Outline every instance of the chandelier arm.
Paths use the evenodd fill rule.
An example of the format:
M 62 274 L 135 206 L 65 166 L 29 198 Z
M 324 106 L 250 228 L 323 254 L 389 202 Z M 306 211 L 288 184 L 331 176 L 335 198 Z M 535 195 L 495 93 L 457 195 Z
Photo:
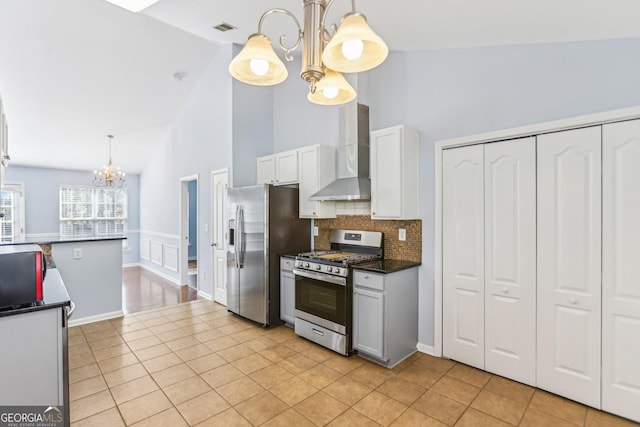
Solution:
M 324 43 L 328 43 L 333 34 L 337 31 L 337 24 L 331 24 L 332 34 L 326 28 L 325 23 L 328 12 L 335 0 L 328 0 L 327 3 L 324 14 L 323 14 L 320 25 L 322 37 Z M 351 0 L 352 9 L 352 13 L 356 12 L 355 0 Z
M 268 16 L 274 13 L 281 13 L 287 15 L 291 17 L 295 23 L 298 29 L 298 36 L 297 40 L 293 46 L 289 47 L 285 46 L 284 42 L 286 39 L 286 35 L 281 35 L 279 38 L 279 43 L 280 47 L 285 53 L 285 59 L 290 62 L 293 60 L 291 53 L 297 49 L 301 42 L 303 38 L 303 31 L 301 26 L 295 15 L 286 9 L 274 8 L 265 12 L 261 17 L 258 26 L 258 33 L 262 34 L 262 27 L 264 19 Z

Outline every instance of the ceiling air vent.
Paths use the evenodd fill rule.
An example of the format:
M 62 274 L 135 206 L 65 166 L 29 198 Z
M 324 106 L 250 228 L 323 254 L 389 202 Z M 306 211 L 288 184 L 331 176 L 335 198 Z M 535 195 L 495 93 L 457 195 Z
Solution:
M 224 32 L 235 29 L 237 28 L 235 27 L 230 24 L 224 22 L 220 24 L 213 27 L 215 29 L 219 31 Z

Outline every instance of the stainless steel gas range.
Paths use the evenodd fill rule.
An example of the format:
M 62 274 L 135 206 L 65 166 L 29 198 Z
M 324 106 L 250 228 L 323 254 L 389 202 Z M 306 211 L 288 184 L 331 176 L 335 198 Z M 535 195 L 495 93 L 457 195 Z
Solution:
M 349 355 L 352 350 L 352 264 L 383 258 L 383 233 L 377 232 L 346 230 L 332 230 L 330 234 L 331 250 L 298 254 L 293 272 L 295 276 L 295 333 L 301 336 L 344 355 Z

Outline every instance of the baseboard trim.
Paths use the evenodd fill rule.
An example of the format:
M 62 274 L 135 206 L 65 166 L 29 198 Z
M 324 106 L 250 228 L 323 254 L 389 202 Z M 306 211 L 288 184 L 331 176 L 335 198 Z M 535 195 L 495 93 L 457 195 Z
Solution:
M 122 267 L 124 269 L 130 268 L 141 267 L 141 264 L 139 263 L 130 263 L 126 264 L 123 264 Z
M 141 264 L 140 263 L 140 267 L 156 275 L 157 275 L 166 280 L 177 287 L 180 287 L 184 285 L 181 285 L 179 279 L 170 276 L 158 270 L 148 266 L 149 265 Z
M 417 346 L 417 350 L 423 353 L 433 356 L 435 355 L 435 350 L 434 346 L 418 343 Z
M 200 290 L 198 290 L 197 293 L 198 296 L 210 301 L 214 301 L 214 297 L 211 295 Z
M 70 327 L 82 325 L 110 319 L 117 318 L 124 316 L 122 309 L 118 311 L 110 312 L 92 316 L 90 316 L 78 319 L 69 320 L 68 324 Z

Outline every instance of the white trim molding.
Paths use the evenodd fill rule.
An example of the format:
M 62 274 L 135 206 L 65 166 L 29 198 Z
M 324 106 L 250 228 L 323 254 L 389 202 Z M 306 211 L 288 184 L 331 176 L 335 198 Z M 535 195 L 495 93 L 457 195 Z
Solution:
M 214 297 L 211 295 L 200 290 L 198 290 L 197 293 L 198 296 L 205 299 L 209 301 L 214 301 Z
M 149 265 L 143 264 L 141 264 L 140 267 L 166 280 L 177 287 L 181 287 L 182 285 L 180 283 L 178 278 L 173 277 L 166 274 L 161 271 L 154 268 Z
M 429 354 L 427 355 L 435 356 L 435 351 L 434 346 L 418 343 L 417 346 L 417 350 L 422 353 Z
M 161 266 L 163 265 L 163 243 L 155 241 L 150 241 L 150 261 L 155 264 Z
M 142 235 L 145 235 L 157 237 L 164 238 L 168 239 L 179 240 L 179 236 L 178 235 L 174 235 L 156 232 L 151 231 L 139 230 L 138 229 L 138 233 Z
M 82 325 L 115 318 L 123 317 L 124 315 L 123 310 L 118 311 L 110 312 L 92 316 L 85 317 L 77 319 L 69 320 L 68 325 L 70 327 Z

